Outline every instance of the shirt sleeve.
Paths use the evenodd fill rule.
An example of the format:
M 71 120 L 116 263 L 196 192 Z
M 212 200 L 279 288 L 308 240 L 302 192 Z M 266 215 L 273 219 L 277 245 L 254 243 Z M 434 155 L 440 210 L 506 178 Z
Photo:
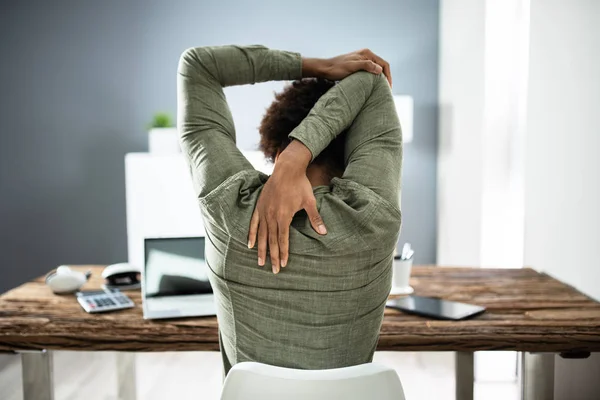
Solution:
M 400 183 L 402 159 L 402 134 L 390 87 L 383 75 L 376 75 L 362 71 L 351 75 L 341 81 L 320 98 L 306 118 L 293 130 L 289 136 L 302 142 L 311 152 L 314 160 L 331 142 L 339 134 L 346 131 L 345 152 L 346 167 L 342 178 L 356 182 L 371 189 L 381 197 L 399 209 Z
M 300 54 L 269 49 L 262 46 L 223 46 L 191 48 L 185 51 L 180 58 L 178 68 L 177 91 L 178 107 L 177 122 L 182 150 L 187 159 L 192 175 L 195 190 L 199 197 L 204 197 L 228 178 L 239 172 L 254 168 L 236 147 L 236 136 L 232 116 L 222 87 L 278 80 L 291 80 L 301 78 L 302 63 Z

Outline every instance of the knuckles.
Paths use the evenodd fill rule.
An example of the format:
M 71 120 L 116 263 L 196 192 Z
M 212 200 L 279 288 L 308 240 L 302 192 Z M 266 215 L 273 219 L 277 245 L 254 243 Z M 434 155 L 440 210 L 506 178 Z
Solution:
M 314 197 L 310 197 L 304 201 L 304 206 L 307 207 L 316 207 L 316 199 Z

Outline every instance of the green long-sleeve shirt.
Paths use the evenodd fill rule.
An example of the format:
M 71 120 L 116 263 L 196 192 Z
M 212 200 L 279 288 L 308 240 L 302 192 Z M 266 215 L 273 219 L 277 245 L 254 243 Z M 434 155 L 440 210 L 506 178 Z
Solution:
M 236 147 L 235 127 L 222 88 L 228 86 L 301 78 L 301 56 L 296 53 L 272 50 L 259 46 L 224 46 L 188 49 L 181 57 L 178 70 L 178 127 L 202 213 L 207 237 L 206 257 L 216 301 L 225 371 L 239 361 L 255 361 L 287 367 L 314 369 L 341 367 L 371 361 L 376 345 L 385 304 L 390 288 L 392 256 L 398 237 L 401 221 L 399 202 L 402 152 L 401 132 L 389 85 L 382 75 L 358 72 L 341 81 L 320 98 L 310 113 L 289 135 L 307 145 L 314 159 L 340 133 L 347 129 L 345 147 L 345 170 L 342 178 L 333 178 L 331 185 L 314 188 L 318 208 L 329 232 L 323 237 L 314 232 L 304 211 L 295 215 L 290 228 L 290 253 L 287 267 L 274 276 L 269 262 L 258 268 L 256 249 L 247 249 L 247 236 L 251 216 L 267 176 L 255 170 Z

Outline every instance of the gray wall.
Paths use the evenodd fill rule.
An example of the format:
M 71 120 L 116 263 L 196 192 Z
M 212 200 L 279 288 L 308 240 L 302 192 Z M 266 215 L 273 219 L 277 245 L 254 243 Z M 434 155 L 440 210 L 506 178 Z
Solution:
M 374 2 L 306 1 L 299 3 L 276 1 L 161 1 L 5 0 L 0 3 L 0 254 L 0 292 L 43 273 L 59 264 L 112 263 L 126 259 L 125 191 L 123 158 L 126 153 L 147 150 L 145 126 L 154 111 L 167 110 L 174 113 L 176 108 L 175 71 L 179 54 L 187 47 L 234 43 L 246 44 L 259 43 L 275 48 L 289 49 L 313 56 L 328 56 L 368 46 L 392 62 L 395 92 L 415 97 L 415 140 L 405 148 L 403 199 L 404 225 L 402 239 L 413 242 L 419 263 L 435 263 L 436 233 L 435 221 L 438 42 L 438 0 L 390 0 Z M 256 136 L 239 140 L 244 147 L 254 147 Z

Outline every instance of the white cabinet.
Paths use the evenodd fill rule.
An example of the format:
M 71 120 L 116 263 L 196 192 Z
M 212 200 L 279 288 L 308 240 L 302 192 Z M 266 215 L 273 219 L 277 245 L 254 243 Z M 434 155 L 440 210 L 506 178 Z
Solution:
M 131 264 L 141 267 L 144 259 L 144 238 L 151 237 L 185 237 L 203 235 L 204 231 L 200 210 L 192 185 L 188 167 L 182 155 L 178 154 L 129 153 L 125 156 L 127 229 L 128 243 L 128 259 Z M 272 167 L 265 162 L 261 152 L 243 152 L 256 169 L 271 174 Z

